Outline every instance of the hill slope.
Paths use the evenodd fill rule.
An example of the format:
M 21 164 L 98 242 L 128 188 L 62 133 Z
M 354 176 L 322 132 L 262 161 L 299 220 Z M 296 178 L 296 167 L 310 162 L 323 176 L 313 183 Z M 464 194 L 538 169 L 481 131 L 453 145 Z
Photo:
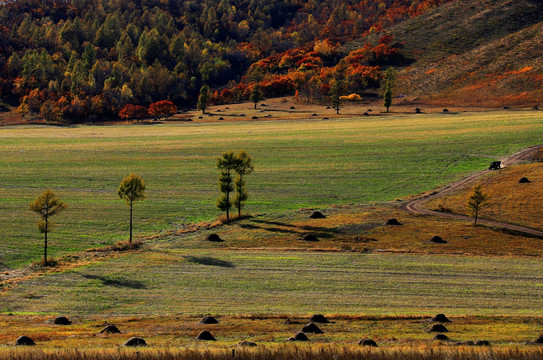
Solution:
M 543 64 L 540 60 L 543 53 L 543 3 L 537 0 L 470 0 L 451 2 L 434 9 L 416 18 L 408 20 L 391 29 L 390 33 L 400 41 L 405 43 L 404 53 L 415 61 L 411 66 L 401 73 L 399 87 L 403 93 L 418 96 L 423 95 L 436 102 L 470 105 L 481 104 L 493 106 L 534 104 L 542 102 Z

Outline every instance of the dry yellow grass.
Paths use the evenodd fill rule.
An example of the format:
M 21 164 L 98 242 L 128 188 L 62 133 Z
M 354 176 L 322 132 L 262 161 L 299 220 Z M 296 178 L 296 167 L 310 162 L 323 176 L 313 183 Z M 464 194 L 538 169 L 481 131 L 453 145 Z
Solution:
M 326 219 L 308 219 L 313 209 L 304 209 L 271 217 L 265 216 L 257 216 L 238 221 L 228 226 L 214 227 L 200 232 L 179 234 L 186 241 L 194 241 L 196 247 L 208 233 L 215 232 L 228 241 L 215 245 L 222 249 L 287 250 L 314 251 L 399 252 L 429 254 L 519 256 L 543 256 L 543 243 L 540 239 L 508 233 L 482 226 L 474 227 L 471 221 L 460 220 L 413 214 L 406 211 L 398 204 L 384 204 L 368 206 L 343 206 L 333 207 L 324 211 Z M 383 226 L 388 218 L 395 218 L 403 225 L 399 226 Z M 429 240 L 435 235 L 442 237 L 448 244 L 435 244 Z M 312 234 L 320 240 L 313 242 L 303 240 L 303 235 Z
M 543 186 L 543 163 L 538 163 L 525 164 L 509 167 L 490 173 L 482 178 L 478 182 L 482 187 L 484 192 L 490 196 L 489 204 L 481 210 L 481 217 L 496 220 L 519 224 L 539 229 L 543 228 Z M 433 200 L 427 204 L 427 208 L 433 209 L 444 208 L 460 214 L 469 214 L 466 205 L 466 201 L 473 187 L 471 184 L 450 195 Z M 531 183 L 518 183 L 522 177 L 528 178 Z
M 537 348 L 521 350 L 514 348 L 500 350 L 483 348 L 478 349 L 461 347 L 426 347 L 411 349 L 411 348 L 395 350 L 379 349 L 371 349 L 358 347 L 294 345 L 285 345 L 274 347 L 258 347 L 254 349 L 239 348 L 214 350 L 204 349 L 148 349 L 82 350 L 60 350 L 54 351 L 32 350 L 22 350 L 5 353 L 0 352 L 0 359 L 21 360 L 39 360 L 43 359 L 52 360 L 58 359 L 67 360 L 93 359 L 108 360 L 225 360 L 231 359 L 250 360 L 270 360 L 274 359 L 291 360 L 349 360 L 353 359 L 366 360 L 393 360 L 397 359 L 410 360 L 471 360 L 475 359 L 496 360 L 539 360 L 543 354 L 542 350 Z
M 201 316 L 174 315 L 165 317 L 151 316 L 129 317 L 108 317 L 72 318 L 74 324 L 67 326 L 50 324 L 51 316 L 21 315 L 13 316 L 1 315 L 0 323 L 0 357 L 14 350 L 13 346 L 17 337 L 23 334 L 32 338 L 40 350 L 51 351 L 74 349 L 85 351 L 106 351 L 110 349 L 120 350 L 120 346 L 129 338 L 135 336 L 144 338 L 151 349 L 170 349 L 219 350 L 235 347 L 239 341 L 248 340 L 262 346 L 275 348 L 289 343 L 287 339 L 308 322 L 309 316 L 305 317 L 280 315 L 272 316 L 218 316 L 219 324 L 213 325 L 198 324 Z M 383 348 L 390 350 L 423 349 L 432 346 L 444 349 L 461 341 L 488 340 L 495 348 L 503 350 L 513 348 L 533 349 L 533 345 L 527 345 L 539 336 L 538 327 L 542 319 L 538 317 L 449 317 L 453 321 L 444 325 L 449 329 L 450 342 L 440 343 L 433 340 L 435 334 L 427 332 L 431 324 L 428 316 L 389 317 L 385 316 L 353 316 L 327 315 L 330 324 L 317 324 L 325 332 L 321 334 L 307 334 L 313 346 L 332 346 L 354 348 L 359 348 L 357 344 L 360 339 L 372 338 Z M 201 330 L 208 330 L 218 339 L 214 342 L 199 341 L 195 339 Z M 107 324 L 114 324 L 121 330 L 121 334 L 102 334 L 98 333 Z

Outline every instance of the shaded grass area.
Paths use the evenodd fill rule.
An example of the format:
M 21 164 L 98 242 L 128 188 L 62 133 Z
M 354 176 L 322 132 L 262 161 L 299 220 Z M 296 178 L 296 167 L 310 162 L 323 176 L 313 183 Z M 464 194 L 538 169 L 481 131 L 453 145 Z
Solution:
M 2 295 L 2 312 L 39 312 L 78 315 L 101 314 L 173 314 L 177 313 L 258 314 L 303 314 L 315 312 L 350 314 L 396 314 L 408 315 L 439 312 L 451 314 L 512 315 L 542 315 L 543 301 L 541 294 L 543 264 L 536 258 L 499 258 L 396 254 L 330 253 L 290 251 L 261 251 L 205 249 L 157 249 L 135 253 L 79 268 L 26 281 Z
M 53 188 L 70 207 L 57 220 L 59 225 L 50 237 L 50 251 L 53 256 L 113 243 L 127 237 L 128 207 L 116 197 L 116 190 L 122 178 L 131 172 L 139 173 L 147 183 L 148 199 L 134 205 L 135 233 L 142 236 L 182 227 L 186 223 L 214 219 L 219 213 L 214 205 L 218 193 L 215 160 L 223 151 L 245 149 L 253 156 L 256 171 L 247 179 L 251 197 L 246 209 L 252 213 L 277 213 L 292 209 L 353 203 L 382 202 L 428 190 L 486 166 L 489 161 L 533 144 L 543 132 L 538 114 L 493 112 L 476 114 L 407 116 L 395 115 L 367 119 L 349 118 L 324 121 L 285 121 L 167 125 L 56 128 L 52 127 L 34 128 L 27 127 L 3 128 L 0 132 L 0 168 L 0 225 L 2 237 L 0 259 L 2 266 L 20 266 L 40 259 L 42 238 L 35 228 L 35 217 L 28 209 L 28 204 L 47 187 Z

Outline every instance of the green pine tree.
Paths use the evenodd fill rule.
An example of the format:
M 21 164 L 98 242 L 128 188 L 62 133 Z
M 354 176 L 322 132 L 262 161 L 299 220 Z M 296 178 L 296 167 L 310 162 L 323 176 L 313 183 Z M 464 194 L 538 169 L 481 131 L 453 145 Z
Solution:
M 392 104 L 393 93 L 393 89 L 396 78 L 397 72 L 391 67 L 389 67 L 385 72 L 384 78 L 385 80 L 385 89 L 383 94 L 384 102 L 385 103 L 383 103 L 389 113 L 389 109 Z
M 258 102 L 262 101 L 263 100 L 263 96 L 261 91 L 260 86 L 257 82 L 252 88 L 250 94 L 249 100 L 254 103 L 254 109 L 258 108 L 257 107 Z
M 383 94 L 384 100 L 384 106 L 385 106 L 387 110 L 385 111 L 389 112 L 389 109 L 392 104 L 392 93 L 391 84 L 390 80 L 387 80 L 386 83 L 384 95 Z
M 202 110 L 202 113 L 205 114 L 206 108 L 211 96 L 209 86 L 205 85 L 203 85 L 200 90 L 200 93 L 198 98 L 197 107 L 198 110 Z
M 481 208 L 485 206 L 489 200 L 489 196 L 483 192 L 481 185 L 478 185 L 473 188 L 473 190 L 468 199 L 467 204 L 468 208 L 471 212 L 474 217 L 474 225 L 476 226 Z
M 234 169 L 238 176 L 235 181 L 235 186 L 236 196 L 234 200 L 234 205 L 238 210 L 238 218 L 241 217 L 241 210 L 245 203 L 248 198 L 248 193 L 246 187 L 246 182 L 243 177 L 253 172 L 254 170 L 251 158 L 245 150 L 243 150 L 236 155 L 236 168 Z
M 234 191 L 234 181 L 233 176 L 237 163 L 234 153 L 232 151 L 223 153 L 221 157 L 217 159 L 217 168 L 221 171 L 219 177 L 218 185 L 221 192 L 222 193 L 217 202 L 217 207 L 221 210 L 226 212 L 227 221 L 229 221 L 229 212 L 233 205 L 231 197 L 231 192 Z
M 48 264 L 47 256 L 48 238 L 48 233 L 52 230 L 51 222 L 49 218 L 61 212 L 67 208 L 66 204 L 60 200 L 60 199 L 51 189 L 47 189 L 32 203 L 30 205 L 30 209 L 42 217 L 37 224 L 39 231 L 44 234 L 44 258 L 43 263 L 46 267 Z

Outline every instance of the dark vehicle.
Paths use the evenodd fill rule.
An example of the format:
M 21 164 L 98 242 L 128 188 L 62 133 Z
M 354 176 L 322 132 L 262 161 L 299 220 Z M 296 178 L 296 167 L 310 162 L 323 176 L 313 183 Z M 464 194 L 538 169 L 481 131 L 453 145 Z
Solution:
M 497 170 L 501 168 L 501 161 L 495 161 L 491 162 L 490 167 L 489 165 L 489 170 Z

